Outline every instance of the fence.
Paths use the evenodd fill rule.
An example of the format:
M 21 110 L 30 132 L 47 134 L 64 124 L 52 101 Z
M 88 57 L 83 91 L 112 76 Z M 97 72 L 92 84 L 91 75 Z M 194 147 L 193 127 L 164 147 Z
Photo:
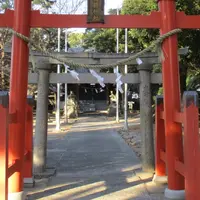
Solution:
M 178 112 L 174 111 L 173 115 L 174 121 L 178 124 L 182 124 L 183 130 L 183 137 L 181 141 L 174 135 L 167 134 L 164 127 L 165 113 L 163 107 L 163 96 L 157 96 L 156 115 L 156 176 L 161 177 L 168 175 L 168 186 L 169 190 L 178 190 L 183 186 L 185 189 L 185 198 L 188 200 L 200 199 L 200 194 L 198 190 L 200 182 L 200 148 L 199 131 L 198 108 L 198 96 L 196 92 L 185 92 L 183 98 L 183 112 Z M 180 151 L 179 158 L 173 154 L 173 149 L 178 147 L 173 145 L 176 144 L 181 145 Z M 170 176 L 170 170 L 175 170 L 179 175 L 183 177 L 182 179 L 178 178 L 175 176 Z M 170 142 L 170 139 L 173 139 L 173 142 Z M 182 181 L 180 181 L 177 183 L 177 179 Z M 170 128 L 175 128 L 173 127 L 167 127 Z M 167 197 L 167 194 L 164 195 Z
M 0 167 L 0 199 L 3 200 L 7 200 L 8 198 L 8 193 L 10 189 L 10 187 L 15 190 L 19 187 L 17 182 L 13 182 L 8 184 L 9 177 L 11 177 L 14 173 L 18 172 L 20 167 L 17 159 L 15 160 L 9 160 L 9 156 L 12 152 L 9 151 L 9 124 L 11 119 L 12 121 L 15 115 L 10 115 L 9 112 L 9 97 L 7 92 L 0 92 L 0 120 L 1 124 L 0 129 L 0 158 L 1 162 Z M 25 149 L 24 152 L 24 171 L 23 169 L 24 178 L 28 179 L 32 179 L 32 151 L 33 143 L 32 145 L 33 139 L 33 111 L 32 107 L 33 103 L 33 98 L 29 95 L 27 99 L 26 114 L 26 119 L 25 148 L 21 146 L 22 150 Z

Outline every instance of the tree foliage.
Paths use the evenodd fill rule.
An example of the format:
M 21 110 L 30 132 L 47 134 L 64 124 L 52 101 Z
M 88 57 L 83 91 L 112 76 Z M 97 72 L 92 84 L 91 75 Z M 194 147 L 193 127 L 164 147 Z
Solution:
M 81 6 L 87 1 L 85 0 L 59 0 L 54 4 L 47 0 L 33 0 L 32 3 L 32 8 L 35 9 L 39 9 L 41 13 L 59 13 L 59 14 L 63 13 L 72 14 L 80 11 Z M 5 29 L 0 29 L 0 51 L 1 49 L 0 56 L 0 90 L 8 90 L 9 88 L 10 66 L 10 55 L 4 53 L 5 46 L 11 48 L 12 40 L 11 41 L 12 35 Z M 50 28 L 46 29 L 40 28 L 33 28 L 35 29 L 31 29 L 31 40 L 39 46 L 44 50 L 49 51 L 57 51 L 57 40 L 58 30 L 56 29 Z M 7 9 L 13 9 L 14 7 L 14 0 L 0 0 L 0 13 L 2 13 Z M 65 35 L 63 31 L 61 34 L 61 50 L 64 50 L 65 40 Z M 32 50 L 38 51 L 38 49 L 34 49 L 32 46 Z M 29 86 L 29 89 L 33 87 Z M 30 70 L 34 70 L 32 69 L 30 68 Z
M 70 45 L 71 48 L 76 47 L 83 47 L 83 40 L 84 34 L 82 33 L 78 33 L 70 32 L 68 35 L 68 41 Z
M 112 53 L 116 51 L 116 31 L 113 29 L 106 29 L 108 30 L 100 29 L 91 29 L 87 30 L 85 35 L 83 39 L 84 39 L 84 48 L 88 49 L 92 48 L 96 50 L 97 52 L 106 53 Z
M 180 70 L 181 76 L 181 81 L 182 91 L 187 89 L 185 84 L 188 84 L 188 89 L 192 89 L 190 86 L 194 85 L 194 80 L 196 81 L 199 79 L 189 78 L 199 74 L 199 67 L 200 59 L 199 55 L 200 53 L 200 49 L 197 41 L 199 40 L 200 36 L 200 30 L 183 30 L 183 32 L 179 34 L 178 39 L 179 43 L 179 48 L 189 47 L 189 51 L 188 55 L 181 60 L 182 66 Z M 130 36 L 129 40 L 132 44 L 132 48 L 135 50 L 140 50 L 147 47 L 156 37 L 158 34 L 158 30 L 144 29 L 133 29 L 128 31 Z M 153 10 L 157 10 L 157 4 L 155 0 L 133 0 L 135 1 L 128 0 L 124 0 L 122 10 L 122 14 L 149 14 Z M 189 1 L 191 0 L 176 0 L 176 6 L 178 11 L 184 11 L 188 15 L 200 15 L 200 7 L 199 0 Z

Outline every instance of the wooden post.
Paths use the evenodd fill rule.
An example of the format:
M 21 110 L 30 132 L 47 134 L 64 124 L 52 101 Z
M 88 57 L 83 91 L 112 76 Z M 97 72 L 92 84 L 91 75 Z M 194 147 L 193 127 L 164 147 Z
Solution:
M 191 200 L 200 199 L 199 187 L 200 183 L 200 145 L 199 130 L 199 126 L 198 105 L 198 96 L 196 92 L 185 92 L 183 97 L 184 107 L 184 163 L 185 182 L 186 198 L 187 200 Z
M 26 143 L 25 144 L 25 148 L 26 158 L 24 166 L 24 184 L 29 187 L 33 187 L 34 186 L 33 169 L 33 107 L 34 101 L 32 96 L 28 96 L 27 100 L 26 117 L 26 134 L 25 139 Z
M 166 169 L 166 165 L 165 161 L 162 160 L 161 156 L 162 152 L 166 152 L 165 143 L 165 132 L 164 119 L 161 119 L 161 112 L 163 112 L 164 111 L 163 106 L 164 108 L 163 101 L 163 96 L 157 96 L 156 98 L 156 102 L 155 119 L 155 133 L 156 149 L 155 170 L 155 174 L 153 180 L 154 182 L 159 183 L 167 183 Z
M 0 169 L 0 199 L 3 200 L 7 200 L 8 196 L 8 101 L 9 101 L 7 92 L 0 92 L 0 123 L 1 121 L 0 130 L 0 162 L 1 160 Z

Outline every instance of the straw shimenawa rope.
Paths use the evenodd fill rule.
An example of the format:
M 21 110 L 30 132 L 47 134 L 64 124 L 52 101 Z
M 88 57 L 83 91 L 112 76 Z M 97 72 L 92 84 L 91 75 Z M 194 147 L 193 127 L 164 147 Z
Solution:
M 114 68 L 117 66 L 121 67 L 127 64 L 143 55 L 148 52 L 151 51 L 156 48 L 160 57 L 160 59 L 163 59 L 163 53 L 161 47 L 163 41 L 171 36 L 181 32 L 183 31 L 180 29 L 175 29 L 167 33 L 160 36 L 154 41 L 148 47 L 141 51 L 125 59 L 123 59 L 114 63 L 110 64 L 102 65 L 89 65 L 77 63 L 73 62 L 72 60 L 66 59 L 61 58 L 53 54 L 43 50 L 40 46 L 34 43 L 31 39 L 16 31 L 12 29 L 8 29 L 10 32 L 23 40 L 29 44 L 29 46 L 33 46 L 34 47 L 43 55 L 48 56 L 58 61 L 62 64 L 69 66 L 70 66 L 70 68 L 93 68 L 101 68 L 99 69 L 106 68 Z

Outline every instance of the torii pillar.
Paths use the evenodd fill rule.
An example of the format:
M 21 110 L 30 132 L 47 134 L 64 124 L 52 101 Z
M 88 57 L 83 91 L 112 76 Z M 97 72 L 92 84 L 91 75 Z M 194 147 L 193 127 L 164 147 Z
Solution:
M 23 186 L 23 171 L 24 159 L 25 133 L 26 105 L 27 101 L 28 70 L 28 65 L 29 51 L 27 43 L 21 39 L 16 36 L 13 36 L 11 71 L 10 93 L 9 104 L 9 114 L 15 114 L 15 120 L 10 122 L 9 131 L 9 163 L 13 162 L 13 160 L 17 160 L 18 163 L 16 172 L 9 178 L 9 194 L 8 196 L 9 200 L 24 199 Z M 13 29 L 18 32 L 28 37 L 29 37 L 30 31 L 31 5 L 31 0 L 15 0 L 14 3 L 15 8 L 14 12 L 13 25 Z
M 162 49 L 165 57 L 164 61 L 162 63 L 163 81 L 164 95 L 164 109 L 166 144 L 166 155 L 168 174 L 168 187 L 165 191 L 165 197 L 172 199 L 184 199 L 184 177 L 175 170 L 175 164 L 174 159 L 176 158 L 183 162 L 183 154 L 182 131 L 181 124 L 176 123 L 174 120 L 174 112 L 180 112 L 180 88 L 178 54 L 178 48 L 177 35 L 173 35 L 165 40 L 162 45 Z M 161 27 L 160 29 L 161 35 L 166 33 L 172 30 L 177 28 L 176 19 L 176 5 L 175 0 L 158 0 L 159 10 L 161 14 Z

